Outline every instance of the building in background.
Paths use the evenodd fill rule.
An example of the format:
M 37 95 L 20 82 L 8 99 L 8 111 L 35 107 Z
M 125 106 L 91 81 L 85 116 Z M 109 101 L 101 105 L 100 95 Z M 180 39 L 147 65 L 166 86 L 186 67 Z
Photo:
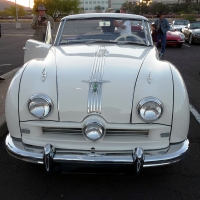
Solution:
M 108 7 L 108 0 L 80 0 L 81 4 L 81 6 L 83 9 L 85 13 L 89 13 L 96 12 L 96 8 L 99 8 L 100 5 L 101 10 L 100 8 L 99 12 L 105 12 Z
M 109 8 L 111 8 L 114 10 L 119 10 L 123 3 L 130 2 L 134 4 L 145 3 L 150 4 L 148 3 L 155 2 L 167 4 L 184 3 L 188 0 L 80 0 L 81 4 L 81 8 L 82 7 L 84 12 L 87 13 L 97 12 L 98 9 L 98 12 L 107 12 L 105 11 Z M 196 2 L 196 0 L 191 0 L 191 2 Z

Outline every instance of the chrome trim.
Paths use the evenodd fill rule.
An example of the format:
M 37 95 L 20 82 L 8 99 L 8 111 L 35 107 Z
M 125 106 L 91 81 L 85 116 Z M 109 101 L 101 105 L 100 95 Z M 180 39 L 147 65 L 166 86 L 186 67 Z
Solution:
M 55 154 L 55 148 L 50 144 L 46 144 L 43 150 L 43 161 L 45 168 L 46 172 L 48 173 L 52 171 L 53 158 Z
M 96 120 L 91 120 L 87 122 L 84 126 L 82 130 L 82 132 L 85 137 L 86 138 L 93 141 L 97 141 L 104 137 L 105 133 L 105 129 L 103 124 L 100 122 Z M 90 138 L 89 135 L 88 137 L 89 133 L 93 132 L 94 131 L 100 135 L 98 138 L 92 137 L 96 135 L 92 134 L 91 134 Z
M 89 80 L 85 80 L 81 81 L 84 82 L 89 83 L 88 102 L 87 108 L 88 114 L 91 113 L 96 113 L 101 114 L 102 110 L 102 103 L 101 99 L 102 95 L 102 91 L 103 83 L 106 83 L 111 81 L 107 81 L 103 80 L 102 81 L 105 62 L 106 49 L 105 46 L 99 46 L 95 54 L 92 66 L 90 78 Z
M 147 43 L 145 43 L 148 47 L 150 44 L 149 44 L 149 40 L 147 39 L 147 32 L 146 31 L 144 31 L 144 34 L 145 34 L 145 39 L 146 39 L 146 42 L 148 42 L 148 44 Z M 145 30 L 146 26 L 144 25 L 144 20 L 142 20 L 142 26 L 143 26 L 143 30 Z M 146 23 L 146 24 L 148 24 Z M 147 25 L 148 26 L 148 25 Z M 145 28 L 144 27 L 145 27 Z M 149 30 L 149 29 L 148 29 Z
M 48 127 L 44 127 L 42 128 L 43 134 L 46 134 L 51 133 L 58 134 L 56 133 L 65 134 L 72 134 L 70 135 L 78 134 L 82 134 L 82 128 L 60 128 Z
M 46 66 L 45 66 L 42 71 L 42 76 L 41 80 L 43 83 L 46 79 L 47 74 L 46 70 Z
M 30 129 L 21 129 L 21 133 L 28 134 L 30 134 Z
M 143 137 L 148 137 L 148 132 L 150 131 L 146 130 L 136 130 L 120 129 L 106 129 L 106 136 L 128 136 Z
M 145 156 L 143 149 L 139 147 L 137 147 L 133 152 L 133 158 L 135 165 L 135 171 L 136 175 L 139 175 L 140 174 L 144 164 Z
M 48 96 L 44 94 L 35 94 L 31 96 L 28 102 L 28 109 L 31 115 L 32 115 L 37 118 L 42 119 L 46 118 L 47 117 L 52 113 L 54 105 L 53 107 L 53 103 L 49 96 Z M 45 116 L 40 117 L 36 117 L 33 113 L 30 112 L 30 107 L 29 109 L 31 101 L 35 99 L 41 99 L 45 100 L 48 104 L 50 110 L 48 114 Z
M 170 133 L 168 132 L 164 133 L 162 133 L 161 132 L 160 137 L 169 137 L 170 135 Z
M 126 153 L 119 153 L 115 152 L 110 154 L 105 152 L 102 155 L 98 152 L 96 155 L 95 152 L 91 152 L 87 153 L 83 151 L 82 153 L 74 151 L 70 151 L 64 150 L 66 151 L 62 151 L 56 152 L 53 158 L 53 162 L 69 162 L 94 163 L 104 163 L 119 164 L 117 163 L 126 164 L 133 164 L 133 157 L 132 152 Z M 180 161 L 187 151 L 189 147 L 189 141 L 187 138 L 185 141 L 178 143 L 174 144 L 170 144 L 170 145 L 166 151 L 166 153 L 159 154 L 159 152 L 162 151 L 161 149 L 156 151 L 158 154 L 151 154 L 147 151 L 144 151 L 144 163 L 143 167 L 149 167 L 167 165 Z M 37 153 L 33 151 L 27 151 L 24 146 L 21 140 L 15 139 L 8 134 L 5 141 L 6 147 L 7 152 L 12 156 L 18 159 L 29 162 L 34 163 L 43 164 L 43 153 L 41 152 Z
M 65 25 L 65 21 L 67 20 L 61 20 L 61 22 L 59 24 L 58 31 L 55 38 L 54 42 L 54 46 L 58 46 L 61 39 L 62 33 Z
M 162 115 L 164 106 L 163 106 L 162 102 L 158 99 L 154 97 L 153 97 L 149 96 L 151 97 L 146 97 L 141 100 L 140 101 L 137 106 L 137 113 L 138 115 L 142 120 L 146 122 L 151 123 L 159 119 Z M 148 102 L 154 102 L 158 104 L 160 106 L 161 110 L 160 116 L 156 119 L 154 120 L 145 120 L 140 114 L 140 108 L 146 103 Z
M 127 136 L 144 137 L 148 137 L 148 134 L 149 130 L 143 130 L 121 129 L 106 129 L 106 133 L 105 137 L 108 136 Z M 51 133 L 56 134 L 60 133 L 59 134 L 76 135 L 82 135 L 82 128 L 64 128 L 46 127 L 42 127 L 42 130 L 43 134 L 47 134 Z
M 152 82 L 152 76 L 150 71 L 149 74 L 147 78 L 148 83 L 151 84 Z

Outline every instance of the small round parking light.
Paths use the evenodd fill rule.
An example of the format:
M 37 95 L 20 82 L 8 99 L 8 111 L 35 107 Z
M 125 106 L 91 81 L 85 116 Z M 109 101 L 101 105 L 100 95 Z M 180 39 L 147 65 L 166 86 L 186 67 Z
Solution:
M 96 141 L 100 139 L 104 136 L 104 128 L 102 123 L 97 121 L 88 121 L 85 125 L 83 129 L 83 133 L 86 138 L 93 141 Z

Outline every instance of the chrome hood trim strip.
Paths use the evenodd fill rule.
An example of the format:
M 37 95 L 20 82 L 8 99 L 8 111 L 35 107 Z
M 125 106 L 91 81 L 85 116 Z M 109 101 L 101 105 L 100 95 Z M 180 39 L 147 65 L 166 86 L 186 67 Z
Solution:
M 87 110 L 88 114 L 92 113 L 96 113 L 101 114 L 102 110 L 102 91 L 103 83 L 110 82 L 108 81 L 102 80 L 104 71 L 105 61 L 106 50 L 105 46 L 99 46 L 96 52 L 95 53 L 91 71 L 90 78 L 91 79 L 84 81 L 86 80 L 81 81 L 84 82 L 89 83 L 88 99 Z

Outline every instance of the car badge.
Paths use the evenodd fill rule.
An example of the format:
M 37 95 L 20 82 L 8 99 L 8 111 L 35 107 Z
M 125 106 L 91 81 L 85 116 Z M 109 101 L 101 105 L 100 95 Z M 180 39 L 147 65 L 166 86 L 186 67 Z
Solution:
M 151 84 L 152 82 L 152 76 L 150 71 L 149 74 L 147 78 L 148 83 Z
M 95 93 L 95 96 L 98 92 L 98 84 L 97 83 L 93 83 L 92 85 L 92 89 L 94 91 L 92 91 L 94 95 Z
M 41 79 L 43 83 L 46 79 L 47 73 L 45 67 L 46 69 L 46 65 L 42 71 L 42 78 Z

